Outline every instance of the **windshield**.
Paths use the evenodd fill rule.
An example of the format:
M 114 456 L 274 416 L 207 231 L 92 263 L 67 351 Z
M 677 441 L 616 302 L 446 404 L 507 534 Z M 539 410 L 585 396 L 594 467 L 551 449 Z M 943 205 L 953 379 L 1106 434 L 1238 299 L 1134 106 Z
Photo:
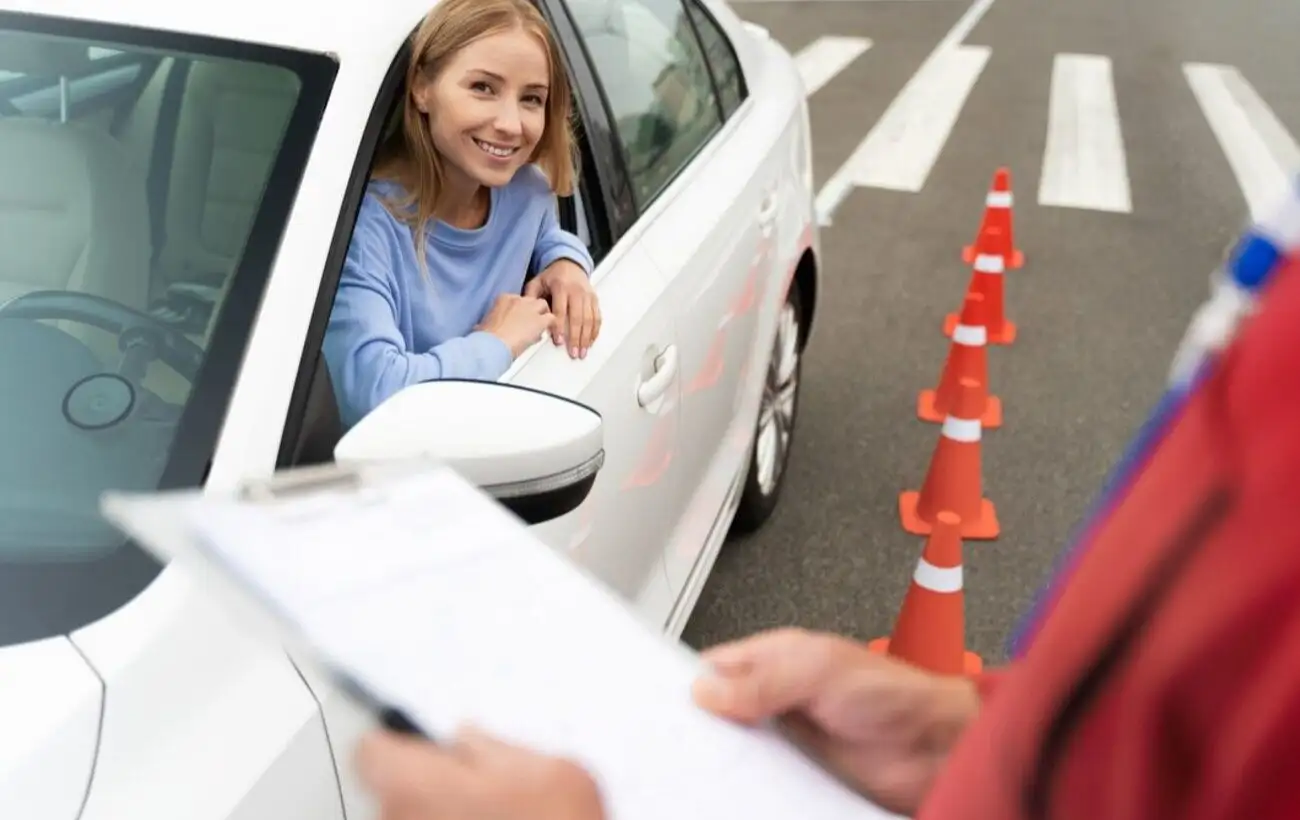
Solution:
M 98 496 L 107 489 L 147 490 L 202 483 L 238 366 L 336 67 L 327 57 L 177 35 L 22 15 L 0 14 L 0 281 L 0 646 L 66 633 L 111 612 L 139 592 L 158 573 L 156 564 L 107 525 L 98 514 Z

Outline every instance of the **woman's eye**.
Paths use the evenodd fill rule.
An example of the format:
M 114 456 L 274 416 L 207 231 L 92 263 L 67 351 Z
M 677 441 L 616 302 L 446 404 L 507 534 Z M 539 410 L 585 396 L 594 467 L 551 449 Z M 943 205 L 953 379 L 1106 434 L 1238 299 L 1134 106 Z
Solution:
M 528 95 L 524 98 L 524 102 L 530 105 L 536 106 L 540 106 L 544 104 L 544 100 L 538 95 Z
M 471 85 L 472 90 L 484 93 L 491 93 L 491 88 L 489 84 L 483 81 L 476 81 Z

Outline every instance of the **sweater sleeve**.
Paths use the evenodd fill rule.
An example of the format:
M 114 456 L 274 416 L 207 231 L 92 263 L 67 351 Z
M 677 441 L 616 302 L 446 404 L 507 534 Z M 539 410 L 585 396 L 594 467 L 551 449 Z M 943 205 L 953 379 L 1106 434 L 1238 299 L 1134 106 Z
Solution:
M 579 237 L 561 227 L 557 215 L 556 199 L 551 195 L 543 216 L 532 258 L 532 270 L 539 273 L 560 259 L 568 259 L 579 265 L 590 276 L 594 269 L 594 262 L 589 252 Z
M 383 221 L 372 212 L 358 221 L 347 253 L 322 349 L 336 391 L 343 423 L 349 428 L 380 404 L 409 385 L 425 381 L 449 378 L 489 381 L 498 379 L 511 365 L 513 357 L 507 345 L 496 336 L 480 331 L 448 340 L 427 351 L 408 352 L 397 324 L 398 292 L 394 278 L 397 274 Z

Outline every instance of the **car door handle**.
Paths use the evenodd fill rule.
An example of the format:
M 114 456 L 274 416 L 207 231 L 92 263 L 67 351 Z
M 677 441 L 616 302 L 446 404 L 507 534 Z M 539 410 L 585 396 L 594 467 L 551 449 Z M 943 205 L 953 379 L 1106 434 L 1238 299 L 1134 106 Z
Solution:
M 637 388 L 637 395 L 638 403 L 643 407 L 652 403 L 663 395 L 672 383 L 676 375 L 678 367 L 678 351 L 675 345 L 670 345 L 659 354 L 654 361 L 654 370 L 653 374 L 644 379 Z
M 770 238 L 775 228 L 776 219 L 779 208 L 779 198 L 775 188 L 766 193 L 761 201 L 758 213 L 758 224 L 760 233 L 764 240 Z
M 765 225 L 772 222 L 776 217 L 779 205 L 779 198 L 775 189 L 767 192 L 761 201 L 758 216 L 759 221 Z

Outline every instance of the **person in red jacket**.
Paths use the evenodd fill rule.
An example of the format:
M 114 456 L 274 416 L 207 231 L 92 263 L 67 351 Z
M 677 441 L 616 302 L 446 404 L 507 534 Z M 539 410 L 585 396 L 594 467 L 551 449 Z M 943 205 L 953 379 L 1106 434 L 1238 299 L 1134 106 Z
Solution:
M 1076 556 L 1024 652 L 1006 666 L 973 679 L 937 677 L 874 653 L 847 637 L 789 629 L 764 633 L 705 652 L 715 671 L 697 684 L 696 699 L 706 709 L 742 723 L 777 717 L 833 770 L 883 807 L 926 820 L 1265 820 L 1300 817 L 1300 270 L 1294 261 L 1271 278 L 1256 313 L 1204 374 L 1081 540 L 1088 548 Z M 579 767 L 472 734 L 448 750 L 389 734 L 366 739 L 357 755 L 363 778 L 389 817 L 599 820 L 603 815 L 597 788 Z

